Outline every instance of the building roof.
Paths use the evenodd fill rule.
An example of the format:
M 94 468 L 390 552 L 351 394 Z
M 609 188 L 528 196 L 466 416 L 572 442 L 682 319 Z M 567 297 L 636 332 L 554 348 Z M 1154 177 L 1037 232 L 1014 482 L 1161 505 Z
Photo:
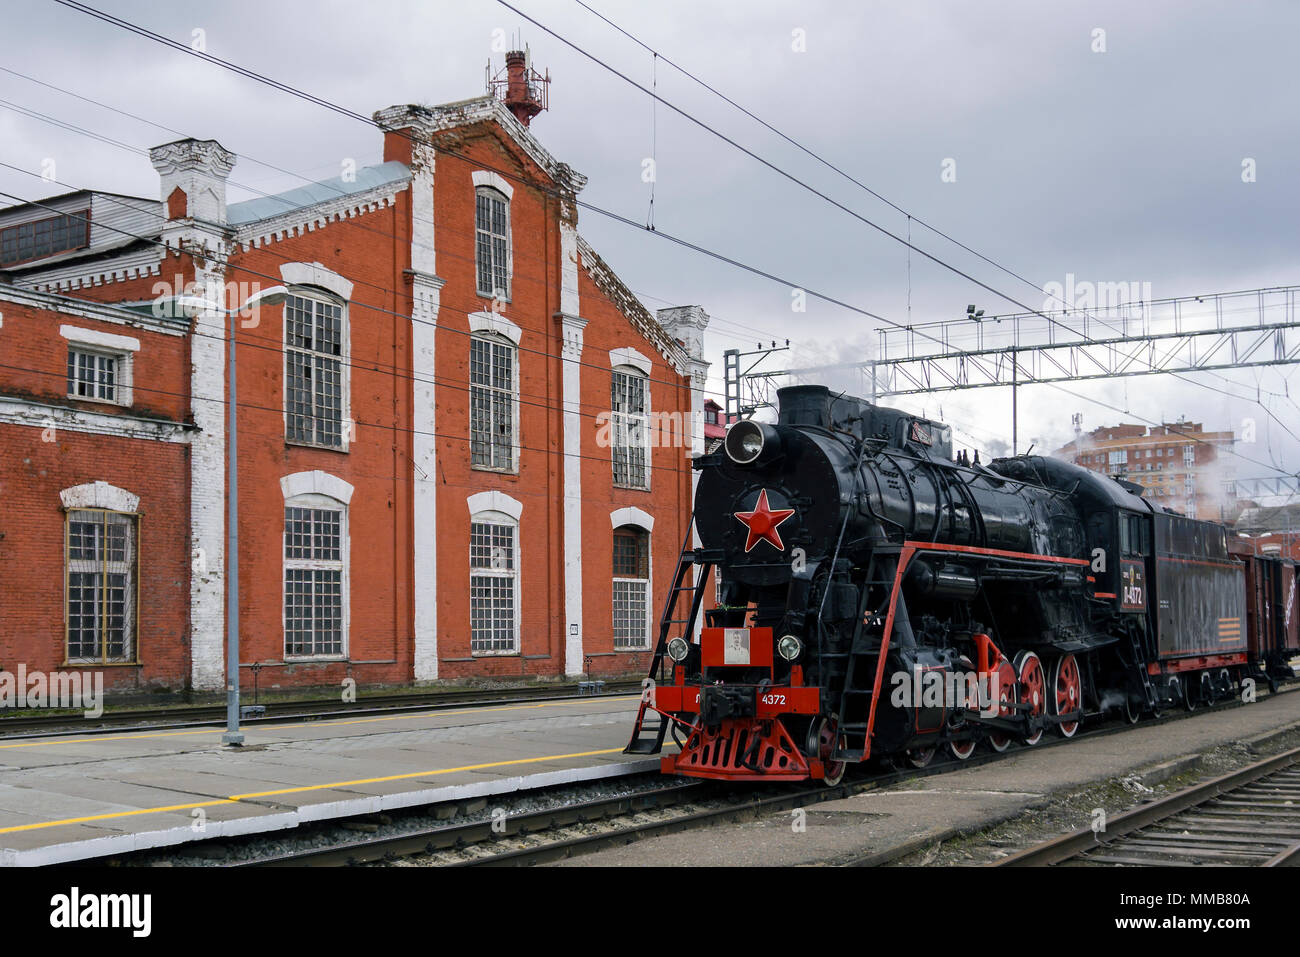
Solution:
M 407 182 L 412 178 L 408 167 L 401 162 L 391 161 L 374 166 L 362 167 L 349 181 L 341 176 L 306 185 L 273 195 L 261 197 L 229 205 L 227 212 L 227 222 L 236 227 L 281 215 L 342 197 L 363 193 L 386 185 Z
M 587 178 L 567 164 L 557 160 L 499 99 L 490 95 L 434 106 L 416 104 L 396 105 L 374 112 L 373 117 L 382 130 L 389 131 L 415 127 L 426 136 L 479 123 L 492 123 L 509 138 L 560 187 L 576 194 L 586 186 Z
M 1272 532 L 1294 531 L 1300 528 L 1300 504 L 1258 507 L 1244 509 L 1236 522 L 1237 530 L 1256 534 Z

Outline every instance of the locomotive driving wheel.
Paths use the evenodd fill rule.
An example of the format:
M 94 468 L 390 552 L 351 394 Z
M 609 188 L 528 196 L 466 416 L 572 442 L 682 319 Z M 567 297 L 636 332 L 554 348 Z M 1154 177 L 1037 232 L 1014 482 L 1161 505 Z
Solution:
M 1080 711 L 1082 697 L 1082 683 L 1079 666 L 1074 654 L 1066 654 L 1054 663 L 1052 684 L 1054 692 L 1049 698 L 1054 716 Z M 1079 728 L 1079 720 L 1059 723 L 1056 728 L 1061 736 L 1067 738 L 1073 737 Z
M 1016 671 L 1003 657 L 997 669 L 998 685 L 999 717 L 1009 717 L 1014 715 Z M 996 753 L 1006 752 L 1012 741 L 1011 735 L 1005 732 L 994 730 L 989 732 L 986 739 L 991 749 Z
M 948 746 L 952 755 L 959 760 L 963 761 L 968 759 L 973 755 L 977 742 L 973 737 L 962 741 L 950 740 Z
M 906 753 L 906 759 L 911 766 L 915 768 L 920 769 L 927 767 L 932 761 L 936 753 L 936 748 L 934 746 L 910 749 Z
M 1123 714 L 1126 723 L 1130 725 L 1135 725 L 1140 721 L 1142 714 L 1142 706 L 1131 691 L 1125 697 Z
M 847 761 L 832 761 L 831 757 L 835 749 L 839 746 L 838 715 L 832 715 L 828 718 L 823 716 L 815 717 L 810 726 L 806 746 L 806 753 L 815 756 L 821 760 L 823 765 L 823 783 L 829 787 L 834 787 L 842 781 L 847 767 Z
M 1029 705 L 1028 714 L 1033 717 L 1043 716 L 1047 702 L 1046 681 L 1041 661 L 1036 653 L 1022 649 L 1016 656 L 1014 664 L 1018 677 L 1020 703 Z M 1041 727 L 1032 733 L 1024 735 L 1022 739 L 1026 745 L 1035 745 L 1041 740 L 1043 731 Z
M 1223 700 L 1233 697 L 1235 689 L 1235 686 L 1231 675 L 1228 669 L 1222 668 L 1218 674 L 1218 688 L 1219 694 Z

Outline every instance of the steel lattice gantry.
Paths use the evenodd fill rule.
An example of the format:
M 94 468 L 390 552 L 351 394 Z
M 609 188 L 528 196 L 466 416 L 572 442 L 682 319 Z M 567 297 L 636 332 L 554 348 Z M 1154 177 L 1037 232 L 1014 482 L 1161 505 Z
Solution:
M 963 389 L 1182 372 L 1197 372 L 1300 362 L 1300 286 L 1256 290 L 1124 304 L 1097 309 L 954 320 L 879 330 L 879 358 L 859 364 L 875 396 L 903 395 Z

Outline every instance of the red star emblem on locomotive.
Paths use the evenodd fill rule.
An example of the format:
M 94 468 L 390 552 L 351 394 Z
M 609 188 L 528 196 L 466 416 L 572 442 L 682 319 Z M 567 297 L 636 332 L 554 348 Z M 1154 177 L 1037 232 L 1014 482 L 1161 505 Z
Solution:
M 766 489 L 761 488 L 754 511 L 733 513 L 734 517 L 746 527 L 748 531 L 745 552 L 749 553 L 760 541 L 767 541 L 780 552 L 784 552 L 784 546 L 778 530 L 779 526 L 795 514 L 795 509 L 771 509 L 769 503 Z

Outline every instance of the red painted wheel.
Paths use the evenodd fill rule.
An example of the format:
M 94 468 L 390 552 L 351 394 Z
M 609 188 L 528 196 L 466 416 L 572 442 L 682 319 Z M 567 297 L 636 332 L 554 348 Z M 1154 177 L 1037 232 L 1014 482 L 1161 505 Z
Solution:
M 926 747 L 908 750 L 906 753 L 906 758 L 909 764 L 913 767 L 919 769 L 927 767 L 932 761 L 936 752 L 936 747 Z
M 1019 699 L 1020 704 L 1029 704 L 1028 714 L 1036 717 L 1043 715 L 1047 702 L 1046 681 L 1041 661 L 1035 652 L 1021 651 L 1016 656 L 1014 665 L 1018 675 Z M 1042 727 L 1036 731 L 1022 737 L 1024 743 L 1031 746 L 1036 744 L 1042 739 Z
M 830 760 L 834 750 L 838 745 L 838 715 L 833 715 L 828 718 L 824 717 L 815 718 L 810 726 L 807 751 L 811 754 L 815 754 L 823 763 L 823 783 L 830 788 L 839 784 L 843 778 L 847 767 L 847 762 Z
M 1000 704 L 999 717 L 1008 717 L 1014 715 L 1015 689 L 1016 673 L 1013 667 L 1003 659 L 997 670 L 998 682 L 997 696 Z M 986 740 L 993 751 L 997 753 L 1005 752 L 1012 742 L 1011 734 L 991 730 Z
M 1080 670 L 1074 654 L 1067 654 L 1056 661 L 1053 668 L 1053 682 L 1054 694 L 1048 698 L 1053 708 L 1051 713 L 1056 716 L 1081 710 L 1082 684 Z M 1059 723 L 1056 730 L 1065 738 L 1073 737 L 1079 728 L 1079 720 Z
M 961 761 L 967 760 L 973 755 L 977 743 L 975 739 L 972 738 L 961 741 L 949 741 L 948 745 L 950 753 L 956 758 Z

